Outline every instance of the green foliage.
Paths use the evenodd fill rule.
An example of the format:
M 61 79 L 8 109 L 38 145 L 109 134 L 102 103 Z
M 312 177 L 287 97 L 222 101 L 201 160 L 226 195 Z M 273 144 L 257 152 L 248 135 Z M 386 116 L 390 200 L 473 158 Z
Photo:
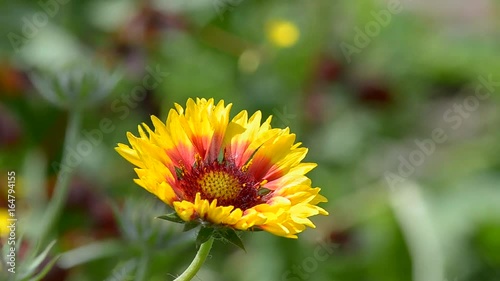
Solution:
M 2 245 L 1 253 L 2 253 L 1 266 L 3 269 L 0 275 L 8 281 L 38 281 L 43 279 L 56 263 L 59 257 L 57 254 L 55 257 L 50 257 L 49 254 L 56 242 L 56 241 L 51 242 L 42 252 L 36 247 L 29 257 L 25 259 L 20 264 L 19 259 L 20 252 L 18 250 L 20 245 L 22 245 L 23 239 L 19 238 L 14 245 L 6 243 Z M 12 248 L 16 249 L 17 266 L 10 266 L 8 255 L 12 252 Z M 10 272 L 8 269 L 14 270 Z

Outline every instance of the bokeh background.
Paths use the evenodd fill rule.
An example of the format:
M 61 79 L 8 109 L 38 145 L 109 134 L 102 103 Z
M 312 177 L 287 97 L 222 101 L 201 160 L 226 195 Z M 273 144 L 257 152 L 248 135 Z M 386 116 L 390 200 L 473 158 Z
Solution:
M 126 142 L 126 131 L 137 132 L 137 125 L 153 114 L 164 118 L 175 102 L 184 105 L 188 97 L 211 97 L 233 103 L 233 112 L 262 110 L 264 116 L 273 115 L 273 127 L 289 127 L 310 151 L 306 160 L 320 165 L 308 175 L 330 201 L 323 206 L 331 215 L 312 219 L 318 228 L 305 231 L 297 240 L 280 238 L 263 232 L 242 234 L 247 251 L 216 241 L 213 251 L 196 280 L 429 281 L 500 281 L 500 72 L 500 2 L 492 0 L 420 1 L 277 1 L 223 0 L 176 1 L 85 0 L 0 1 L 0 185 L 1 189 L 0 220 L 7 222 L 7 171 L 16 170 L 17 235 L 24 238 L 18 246 L 17 270 L 34 274 L 49 270 L 43 280 L 173 280 L 193 259 L 195 231 L 183 233 L 180 226 L 153 218 L 168 211 L 156 198 L 133 183 L 134 171 L 113 149 L 117 142 Z M 47 241 L 39 244 L 38 237 L 51 202 L 64 154 L 72 155 L 70 189 L 61 215 L 48 231 Z M 93 143 L 78 155 L 78 147 L 65 145 L 65 135 L 73 113 L 83 112 L 73 145 L 85 141 Z M 0 278 L 21 280 L 21 274 L 8 274 L 4 264 Z M 155 78 L 154 86 L 144 88 L 146 76 Z M 51 240 L 57 241 L 46 255 L 40 255 Z M 8 232 L 2 225 L 3 244 Z

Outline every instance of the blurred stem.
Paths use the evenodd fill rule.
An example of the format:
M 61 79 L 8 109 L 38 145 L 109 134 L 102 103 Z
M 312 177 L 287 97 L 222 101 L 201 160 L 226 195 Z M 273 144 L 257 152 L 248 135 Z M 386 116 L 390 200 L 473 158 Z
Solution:
M 441 245 L 434 225 L 425 200 L 418 185 L 410 182 L 406 182 L 397 184 L 397 189 L 389 193 L 391 204 L 396 218 L 401 228 L 402 234 L 406 241 L 412 262 L 413 281 L 445 280 L 444 260 Z
M 140 260 L 136 274 L 135 281 L 141 281 L 145 280 L 147 269 L 149 261 L 149 257 L 148 256 L 145 252 Z
M 188 281 L 192 279 L 197 273 L 200 269 L 201 267 L 204 263 L 211 249 L 214 239 L 215 238 L 211 237 L 205 243 L 201 244 L 201 245 L 194 259 L 186 270 L 177 278 L 173 281 Z
M 52 198 L 49 203 L 41 224 L 40 223 L 39 239 L 40 243 L 45 243 L 48 236 L 54 225 L 59 218 L 63 207 L 66 201 L 68 193 L 70 180 L 75 168 L 66 163 L 68 147 L 69 148 L 75 147 L 81 122 L 81 110 L 75 109 L 69 112 L 68 121 L 63 148 L 63 153 L 61 159 L 61 165 L 58 174 L 57 179 Z

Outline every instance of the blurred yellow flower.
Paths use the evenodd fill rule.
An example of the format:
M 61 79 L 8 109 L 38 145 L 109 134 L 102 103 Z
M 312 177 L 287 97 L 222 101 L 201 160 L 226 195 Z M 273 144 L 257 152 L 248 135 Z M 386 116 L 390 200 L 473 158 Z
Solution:
M 300 35 L 300 31 L 294 23 L 286 20 L 271 20 L 267 25 L 267 36 L 269 41 L 275 45 L 282 48 L 289 47 L 293 46 L 298 40 Z
M 327 215 L 327 211 L 315 205 L 321 202 L 327 202 L 326 198 L 319 194 L 320 188 L 311 188 L 311 180 L 304 175 L 315 167 L 315 163 L 301 163 L 307 152 L 306 148 L 300 147 L 301 143 L 295 143 L 295 135 L 290 133 L 288 129 L 271 129 L 271 116 L 261 124 L 261 112 L 257 111 L 249 119 L 247 111 L 242 111 L 231 120 L 229 119 L 231 104 L 225 106 L 223 100 L 215 104 L 213 99 L 188 99 L 186 109 L 177 104 L 170 110 L 165 124 L 154 116 L 151 117 L 155 131 L 151 130 L 145 123 L 138 127 L 139 138 L 128 132 L 127 136 L 131 146 L 119 143 L 116 149 L 123 157 L 136 166 L 135 170 L 138 176 L 135 182 L 174 208 L 178 216 L 185 221 L 202 221 L 217 225 L 227 226 L 237 230 L 261 229 L 280 236 L 294 238 L 307 227 L 316 227 L 308 218 L 317 214 Z
M 10 231 L 8 227 L 9 225 L 8 218 L 9 220 L 8 210 L 4 208 L 0 208 L 0 239 L 2 239 L 6 238 L 9 234 Z

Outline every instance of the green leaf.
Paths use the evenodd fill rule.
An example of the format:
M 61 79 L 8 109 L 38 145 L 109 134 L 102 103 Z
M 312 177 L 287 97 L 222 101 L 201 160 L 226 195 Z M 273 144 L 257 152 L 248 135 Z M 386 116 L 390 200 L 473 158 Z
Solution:
M 32 275 L 36 270 L 39 266 L 45 259 L 48 255 L 53 246 L 54 246 L 56 242 L 54 239 L 44 250 L 44 251 L 37 256 L 32 260 L 31 261 L 26 269 L 22 269 L 21 279 L 24 279 Z
M 126 281 L 133 280 L 132 275 L 137 266 L 137 264 L 136 260 L 132 259 L 128 261 L 127 262 L 118 264 L 112 271 L 112 275 L 105 279 L 105 281 Z
M 200 222 L 198 221 L 188 221 L 190 222 L 186 222 L 183 229 L 183 232 L 186 232 L 199 226 L 200 224 Z
M 219 231 L 219 232 L 222 238 L 235 245 L 240 248 L 246 252 L 243 242 L 234 229 L 230 228 L 226 228 Z
M 196 240 L 196 246 L 198 249 L 201 245 L 202 244 L 209 240 L 213 235 L 215 230 L 213 227 L 202 227 L 198 233 Z
M 177 223 L 185 223 L 185 221 L 180 218 L 176 212 L 164 215 L 163 215 L 156 217 L 156 218 L 165 220 Z
M 38 281 L 45 277 L 45 276 L 52 268 L 58 260 L 59 259 L 61 255 L 59 255 L 55 257 L 45 265 L 45 267 L 35 276 L 29 279 L 31 281 Z

